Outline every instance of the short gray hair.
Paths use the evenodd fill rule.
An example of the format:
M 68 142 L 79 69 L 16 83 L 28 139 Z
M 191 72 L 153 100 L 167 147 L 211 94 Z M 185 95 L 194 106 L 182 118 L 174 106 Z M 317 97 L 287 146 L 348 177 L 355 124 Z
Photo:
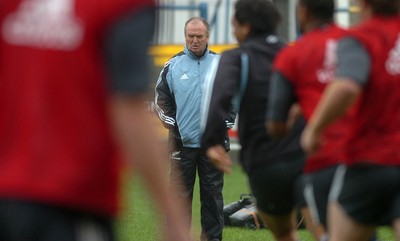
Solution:
M 210 34 L 209 25 L 209 24 L 206 19 L 205 19 L 201 17 L 191 17 L 193 18 L 189 18 L 186 22 L 184 28 L 184 33 L 186 37 L 186 29 L 187 25 L 191 22 L 202 22 L 204 26 L 205 26 L 207 30 L 206 33 L 206 34 L 208 38 Z

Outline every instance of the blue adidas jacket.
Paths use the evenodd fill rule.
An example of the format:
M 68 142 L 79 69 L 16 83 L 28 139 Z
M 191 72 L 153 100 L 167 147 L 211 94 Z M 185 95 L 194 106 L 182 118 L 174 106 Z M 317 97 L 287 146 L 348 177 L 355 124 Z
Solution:
M 202 96 L 203 98 L 203 85 L 207 74 L 214 59 L 220 56 L 208 49 L 200 59 L 185 47 L 184 50 L 173 57 L 165 64 L 159 76 L 155 89 L 155 108 L 160 119 L 165 127 L 169 129 L 169 140 L 175 150 L 184 147 L 188 147 L 197 148 L 201 147 L 201 138 L 202 132 L 200 127 Z M 229 122 L 233 122 L 235 117 L 234 115 L 229 118 Z

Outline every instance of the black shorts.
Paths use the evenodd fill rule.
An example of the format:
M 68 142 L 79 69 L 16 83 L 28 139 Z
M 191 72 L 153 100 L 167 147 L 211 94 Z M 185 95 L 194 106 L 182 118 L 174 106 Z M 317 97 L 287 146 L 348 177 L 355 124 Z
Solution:
M 300 176 L 299 176 L 295 183 L 295 200 L 296 206 L 300 209 L 308 206 L 307 205 L 307 204 L 303 194 L 304 192 L 304 190 L 307 184 L 311 183 L 312 182 L 308 179 L 312 178 L 308 175 L 304 174 Z
M 309 208 L 314 223 L 321 224 L 326 227 L 327 223 L 327 207 L 329 194 L 333 178 L 338 165 L 337 165 L 315 172 L 301 176 L 298 181 L 296 185 L 296 200 L 297 206 L 301 208 L 306 206 Z
M 112 223 L 110 218 L 100 217 L 90 214 L 78 212 L 58 207 L 22 201 L 12 200 L 0 200 L 0 240 L 15 241 L 29 241 L 33 240 L 40 241 L 85 241 L 89 240 L 104 241 L 110 241 L 115 240 L 112 229 Z
M 304 163 L 304 158 L 294 160 L 278 162 L 264 167 L 260 167 L 249 173 L 249 181 L 252 192 L 257 201 L 257 206 L 259 210 L 271 215 L 282 215 L 289 214 L 295 206 L 294 189 L 295 182 L 301 174 Z
M 357 164 L 346 168 L 342 166 L 338 168 L 333 181 L 330 197 L 333 200 L 338 201 L 347 214 L 360 223 L 368 225 L 376 225 L 389 224 L 395 218 L 400 217 L 400 167 L 381 166 L 370 164 Z

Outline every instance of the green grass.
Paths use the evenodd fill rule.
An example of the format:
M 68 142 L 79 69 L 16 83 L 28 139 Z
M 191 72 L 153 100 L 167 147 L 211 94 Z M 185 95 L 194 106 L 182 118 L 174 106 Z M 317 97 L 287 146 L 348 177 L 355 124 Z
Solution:
M 125 203 L 120 219 L 116 226 L 118 241 L 155 241 L 159 240 L 160 217 L 156 213 L 154 206 L 147 193 L 144 189 L 139 179 L 135 178 L 133 183 L 127 184 L 124 191 L 126 196 Z M 241 193 L 249 193 L 246 176 L 238 166 L 234 166 L 233 174 L 225 176 L 224 193 L 224 200 L 226 204 L 233 202 L 238 201 Z M 271 233 L 267 229 L 256 230 L 252 230 L 241 228 L 237 228 L 225 227 L 223 234 L 224 241 L 260 241 L 273 240 Z M 200 222 L 200 205 L 198 184 L 196 184 L 193 205 L 193 227 L 198 233 L 201 229 Z M 391 231 L 387 228 L 380 228 L 378 234 L 380 241 L 388 241 L 395 240 Z M 305 230 L 300 230 L 299 233 L 301 241 L 311 241 L 313 240 L 309 232 Z

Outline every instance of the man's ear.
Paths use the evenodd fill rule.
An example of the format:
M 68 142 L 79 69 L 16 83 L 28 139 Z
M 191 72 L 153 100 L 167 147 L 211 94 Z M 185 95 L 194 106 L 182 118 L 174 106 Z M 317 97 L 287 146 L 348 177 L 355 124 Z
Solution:
M 243 31 L 246 35 L 247 37 L 251 34 L 252 28 L 251 30 L 251 25 L 248 23 L 244 23 L 243 26 Z
M 367 3 L 369 2 L 365 0 L 360 0 L 358 1 L 361 12 L 361 17 L 364 19 L 371 17 L 373 13 L 373 10 L 371 4 Z
M 308 9 L 306 7 L 301 4 L 300 3 L 297 7 L 297 15 L 298 19 L 302 21 L 306 20 L 310 17 L 310 13 Z
M 362 9 L 363 9 L 368 6 L 368 5 L 367 1 L 363 0 L 359 0 L 358 3 L 359 7 Z

